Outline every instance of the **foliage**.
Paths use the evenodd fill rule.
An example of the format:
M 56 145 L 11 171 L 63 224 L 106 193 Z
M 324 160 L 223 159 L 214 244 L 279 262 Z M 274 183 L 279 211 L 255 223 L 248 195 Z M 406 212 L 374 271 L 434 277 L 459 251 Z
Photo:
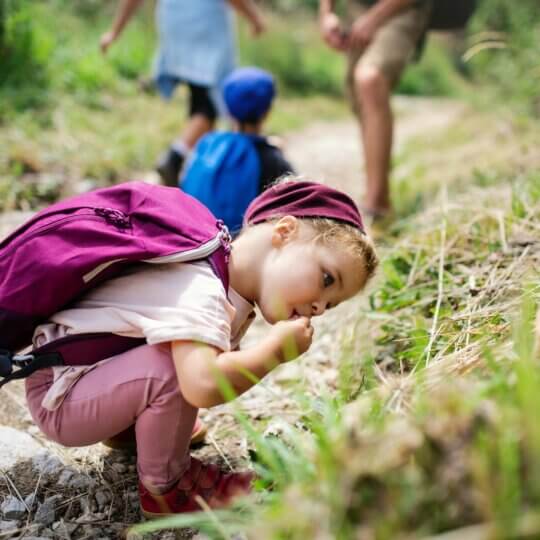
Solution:
M 503 0 L 482 0 L 471 25 L 472 38 L 470 51 L 472 72 L 477 81 L 485 83 L 497 97 L 536 115 L 540 115 L 540 14 L 537 0 L 522 0 L 518 2 L 507 2 Z

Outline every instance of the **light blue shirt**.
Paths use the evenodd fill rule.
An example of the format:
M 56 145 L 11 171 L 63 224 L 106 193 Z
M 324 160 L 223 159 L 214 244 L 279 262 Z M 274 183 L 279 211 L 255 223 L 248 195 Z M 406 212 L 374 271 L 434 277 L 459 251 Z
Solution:
M 236 60 L 235 23 L 232 9 L 226 0 L 159 0 L 156 9 L 156 21 L 159 37 L 159 47 L 154 68 L 155 77 L 165 76 L 177 78 L 184 81 L 216 89 L 222 80 L 235 68 Z

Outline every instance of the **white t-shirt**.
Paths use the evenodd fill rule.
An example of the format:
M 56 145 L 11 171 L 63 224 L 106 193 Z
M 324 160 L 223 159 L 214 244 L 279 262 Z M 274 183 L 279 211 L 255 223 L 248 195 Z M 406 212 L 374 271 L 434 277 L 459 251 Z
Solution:
M 253 305 L 231 288 L 227 297 L 223 285 L 207 262 L 189 263 L 145 264 L 135 268 L 94 288 L 71 308 L 56 313 L 49 322 L 36 328 L 33 341 L 36 347 L 71 334 L 99 332 L 109 332 L 127 337 L 146 338 L 148 344 L 153 345 L 179 340 L 191 340 L 206 343 L 225 351 L 236 348 L 254 317 Z M 54 368 L 54 382 L 41 404 L 52 411 L 59 406 L 75 382 L 83 375 L 98 365 Z

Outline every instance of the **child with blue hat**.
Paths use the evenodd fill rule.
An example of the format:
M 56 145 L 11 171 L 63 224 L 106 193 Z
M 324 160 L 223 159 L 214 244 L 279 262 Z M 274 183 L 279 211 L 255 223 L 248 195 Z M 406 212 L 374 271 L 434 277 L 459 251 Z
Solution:
M 293 168 L 283 155 L 280 149 L 270 143 L 267 137 L 262 135 L 263 125 L 270 111 L 276 92 L 275 80 L 270 73 L 255 67 L 245 67 L 234 70 L 224 81 L 222 88 L 222 96 L 233 124 L 232 131 L 212 132 L 204 136 L 196 146 L 180 182 L 180 187 L 206 205 L 216 216 L 224 221 L 233 235 L 240 230 L 245 210 L 253 199 L 263 191 L 277 178 L 285 174 L 293 172 Z

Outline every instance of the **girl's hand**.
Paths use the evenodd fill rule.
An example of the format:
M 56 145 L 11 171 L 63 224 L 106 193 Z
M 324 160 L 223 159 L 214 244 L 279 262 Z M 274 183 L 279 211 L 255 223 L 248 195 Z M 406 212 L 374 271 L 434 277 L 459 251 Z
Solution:
M 109 31 L 102 35 L 100 39 L 100 47 L 103 54 L 106 54 L 109 47 L 117 38 L 118 37 L 116 33 L 112 31 Z
M 286 362 L 296 358 L 308 350 L 312 342 L 314 331 L 309 318 L 305 317 L 300 317 L 294 320 L 281 321 L 275 324 L 271 331 L 271 335 L 278 341 L 278 357 L 280 362 Z
M 339 17 L 334 13 L 326 13 L 320 17 L 319 24 L 322 37 L 329 46 L 339 51 L 344 51 L 347 47 L 347 41 L 346 34 L 342 27 Z

